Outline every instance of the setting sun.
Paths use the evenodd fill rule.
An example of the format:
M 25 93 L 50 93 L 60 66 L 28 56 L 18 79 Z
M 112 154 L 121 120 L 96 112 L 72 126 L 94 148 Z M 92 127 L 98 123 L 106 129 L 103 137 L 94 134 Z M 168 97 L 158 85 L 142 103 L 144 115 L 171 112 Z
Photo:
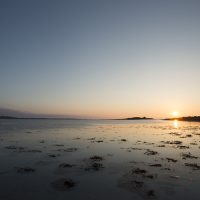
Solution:
M 172 114 L 175 118 L 176 117 L 178 116 L 178 112 L 177 111 L 173 111 Z

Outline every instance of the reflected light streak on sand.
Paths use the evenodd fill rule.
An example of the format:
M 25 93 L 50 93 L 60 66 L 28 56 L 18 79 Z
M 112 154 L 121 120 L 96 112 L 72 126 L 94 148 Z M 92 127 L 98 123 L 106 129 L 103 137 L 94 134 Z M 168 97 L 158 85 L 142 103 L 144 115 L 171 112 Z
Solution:
M 173 123 L 174 128 L 179 128 L 178 120 L 174 120 Z

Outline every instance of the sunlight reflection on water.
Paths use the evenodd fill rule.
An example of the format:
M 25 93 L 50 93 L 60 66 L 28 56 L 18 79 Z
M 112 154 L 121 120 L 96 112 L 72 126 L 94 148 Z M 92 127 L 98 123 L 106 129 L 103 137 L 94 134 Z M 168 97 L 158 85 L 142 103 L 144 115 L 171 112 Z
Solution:
M 174 128 L 178 129 L 179 127 L 179 125 L 178 120 L 174 120 L 173 122 Z

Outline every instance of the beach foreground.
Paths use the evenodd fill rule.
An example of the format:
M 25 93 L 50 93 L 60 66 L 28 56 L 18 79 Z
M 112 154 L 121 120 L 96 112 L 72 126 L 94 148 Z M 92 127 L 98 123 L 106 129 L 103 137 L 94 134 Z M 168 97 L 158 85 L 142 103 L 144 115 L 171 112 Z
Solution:
M 157 120 L 134 121 L 126 120 L 121 121 L 113 120 L 48 120 L 2 119 L 0 122 L 0 156 L 1 160 L 0 171 L 0 199 L 5 200 L 27 199 L 32 200 L 46 199 L 51 200 L 55 199 L 60 200 L 65 199 L 76 200 L 89 199 L 94 200 L 107 199 L 126 200 L 133 199 L 137 200 L 144 199 L 169 199 L 184 200 L 188 199 L 199 200 L 200 196 L 200 161 L 199 157 L 200 139 L 200 124 L 196 122 L 161 121 Z

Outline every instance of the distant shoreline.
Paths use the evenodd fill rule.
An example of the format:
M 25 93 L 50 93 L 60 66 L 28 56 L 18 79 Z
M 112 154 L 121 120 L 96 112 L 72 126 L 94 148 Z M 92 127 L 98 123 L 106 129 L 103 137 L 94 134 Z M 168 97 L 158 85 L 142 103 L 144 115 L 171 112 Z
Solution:
M 24 119 L 29 120 L 27 119 L 36 120 L 42 119 L 47 120 L 155 120 L 154 118 L 140 117 L 125 118 L 119 119 L 90 119 L 74 118 L 56 118 L 40 117 L 21 117 L 5 116 L 0 116 L 0 119 Z
M 187 116 L 189 117 L 185 117 L 173 118 L 167 118 L 163 120 L 176 120 L 180 121 L 195 122 L 200 122 L 200 116 Z
M 130 118 L 116 119 L 113 120 L 156 120 L 154 118 L 140 117 L 132 117 Z
M 190 116 L 186 117 L 172 118 L 158 119 L 143 117 L 133 117 L 129 118 L 113 119 L 92 119 L 76 118 L 56 118 L 40 117 L 21 117 L 5 116 L 0 116 L 0 119 L 7 119 L 14 120 L 12 119 L 23 120 L 123 120 L 121 121 L 126 120 L 167 120 L 171 121 L 176 120 L 180 121 L 195 122 L 200 122 L 200 116 Z

